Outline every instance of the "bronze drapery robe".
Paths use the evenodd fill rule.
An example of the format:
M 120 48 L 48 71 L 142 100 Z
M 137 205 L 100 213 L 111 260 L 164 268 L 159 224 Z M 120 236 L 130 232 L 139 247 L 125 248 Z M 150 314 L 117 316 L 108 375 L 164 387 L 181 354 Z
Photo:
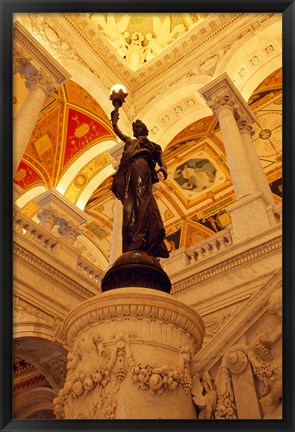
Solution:
M 121 161 L 118 170 L 113 179 L 112 190 L 116 197 L 122 202 L 123 208 L 123 253 L 132 250 L 142 250 L 152 254 L 154 257 L 168 257 L 169 253 L 164 242 L 165 232 L 158 206 L 152 192 L 152 184 L 158 181 L 155 169 L 156 164 L 162 151 L 160 146 L 148 140 L 148 138 L 142 136 L 135 139 L 130 139 L 126 141 Z

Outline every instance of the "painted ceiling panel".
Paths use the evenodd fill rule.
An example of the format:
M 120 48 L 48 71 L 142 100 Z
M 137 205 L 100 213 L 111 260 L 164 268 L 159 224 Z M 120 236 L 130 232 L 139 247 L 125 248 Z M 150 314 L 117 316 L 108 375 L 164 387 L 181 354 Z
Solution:
M 15 176 L 14 181 L 17 185 L 26 190 L 34 186 L 42 184 L 46 184 L 46 183 L 44 179 L 41 175 L 41 174 L 37 172 L 37 170 L 22 160 Z
M 23 178 L 21 184 L 25 190 L 42 181 L 37 182 L 36 175 L 32 176 L 28 170 L 23 170 L 23 163 L 30 164 L 39 172 L 43 182 L 48 189 L 56 186 L 64 173 L 78 157 L 93 145 L 108 139 L 116 140 L 111 128 L 109 119 L 100 106 L 82 87 L 72 81 L 68 81 L 66 84 L 62 85 L 58 91 L 53 93 L 45 102 L 40 113 L 38 120 L 24 154 L 23 159 L 16 173 L 15 182 L 19 185 L 19 178 Z M 109 155 L 108 162 L 113 160 Z M 79 182 L 80 192 L 82 186 Z
M 82 154 L 85 149 L 90 147 L 93 144 L 104 139 L 112 138 L 113 136 L 106 127 L 93 118 L 78 110 L 73 108 L 69 108 L 67 114 L 67 125 L 64 152 L 61 169 L 63 171 L 67 164 L 77 158 L 79 154 Z

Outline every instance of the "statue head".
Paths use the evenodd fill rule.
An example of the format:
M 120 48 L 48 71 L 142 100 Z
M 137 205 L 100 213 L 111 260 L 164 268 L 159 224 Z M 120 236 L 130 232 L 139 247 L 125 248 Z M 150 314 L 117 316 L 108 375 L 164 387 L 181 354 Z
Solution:
M 132 123 L 133 133 L 134 137 L 144 136 L 148 136 L 149 131 L 148 130 L 146 126 L 142 121 L 137 119 L 137 120 Z

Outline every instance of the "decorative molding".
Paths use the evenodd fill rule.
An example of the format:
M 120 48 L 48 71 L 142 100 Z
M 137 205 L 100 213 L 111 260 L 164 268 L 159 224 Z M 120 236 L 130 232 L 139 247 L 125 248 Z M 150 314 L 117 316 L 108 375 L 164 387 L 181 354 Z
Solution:
M 169 295 L 161 292 L 145 288 L 134 288 L 130 287 L 113 290 L 100 294 L 99 297 L 94 297 L 81 304 L 70 312 L 65 321 L 64 326 L 64 330 L 67 345 L 71 346 L 80 332 L 85 331 L 85 328 L 99 326 L 111 320 L 115 322 L 118 327 L 117 331 L 123 331 L 125 327 L 130 334 L 135 333 L 137 338 L 145 340 L 148 333 L 149 342 L 172 345 L 177 350 L 180 346 L 189 345 L 192 353 L 197 352 L 201 347 L 205 331 L 205 327 L 203 322 L 198 313 L 189 307 L 174 299 Z
M 57 282 L 72 293 L 74 293 L 81 299 L 88 299 L 93 296 L 93 293 L 84 288 L 78 283 L 72 279 L 45 262 L 26 249 L 17 244 L 18 243 L 13 242 L 14 251 L 14 255 L 18 258 L 29 264 L 40 272 L 44 275 L 48 276 L 52 279 Z
M 211 335 L 215 335 L 222 330 L 233 317 L 236 316 L 243 306 L 244 302 L 232 305 L 208 315 L 202 316 L 202 318 L 205 324 L 206 330 L 206 335 L 210 334 Z
M 181 291 L 195 286 L 199 283 L 209 279 L 214 276 L 215 277 L 222 274 L 237 268 L 246 264 L 249 265 L 254 262 L 259 258 L 271 252 L 276 252 L 281 250 L 282 246 L 282 235 L 262 244 L 225 260 L 223 262 L 215 264 L 214 266 L 181 280 L 181 281 L 173 283 L 172 280 L 172 293 L 174 294 Z
M 16 324 L 23 321 L 28 321 L 28 317 L 33 317 L 34 321 L 50 323 L 53 324 L 53 318 L 42 310 L 31 304 L 26 301 L 18 296 L 14 296 L 14 306 L 15 320 L 15 324 Z
M 217 333 L 206 345 L 205 347 L 198 352 L 192 361 L 192 366 L 193 376 L 206 370 L 209 370 L 218 363 L 218 358 L 222 357 L 225 353 L 229 352 L 228 346 L 232 345 L 231 350 L 237 348 L 233 345 L 238 342 L 241 337 L 247 332 L 260 317 L 268 311 L 269 307 L 269 300 L 274 293 L 281 289 L 282 277 L 281 270 L 279 270 L 262 286 L 258 292 L 250 298 L 248 302 L 243 305 L 236 319 L 231 319 L 227 326 L 224 327 L 222 337 Z M 278 332 L 282 331 L 278 328 Z M 245 349 L 242 350 L 246 353 Z
M 26 59 L 30 59 L 30 63 L 34 67 L 36 71 L 42 69 L 46 71 L 46 75 L 50 76 L 56 84 L 61 84 L 67 80 L 70 76 L 64 68 L 52 57 L 48 53 L 36 40 L 19 22 L 15 22 L 13 32 L 14 30 L 14 42 L 16 50 L 20 48 L 24 55 Z

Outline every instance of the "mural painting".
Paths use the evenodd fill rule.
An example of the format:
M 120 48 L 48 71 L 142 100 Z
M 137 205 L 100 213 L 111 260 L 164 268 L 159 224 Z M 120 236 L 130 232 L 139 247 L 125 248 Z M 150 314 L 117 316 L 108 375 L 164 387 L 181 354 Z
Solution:
M 169 252 L 170 253 L 178 249 L 179 249 L 180 245 L 181 229 L 177 229 L 177 230 L 166 236 L 165 240 L 164 240 L 166 245 Z
M 221 231 L 227 227 L 231 222 L 231 219 L 229 215 L 226 211 L 227 210 L 223 209 L 214 214 L 212 214 L 206 218 L 201 218 L 200 220 L 197 216 L 193 216 L 192 219 L 195 222 L 197 222 L 215 232 L 216 233 Z
M 215 178 L 216 173 L 216 169 L 211 162 L 207 159 L 190 159 L 176 168 L 174 176 L 174 180 L 179 184 L 182 189 L 187 190 L 191 190 L 195 192 L 200 192 L 205 189 L 213 185 Z

